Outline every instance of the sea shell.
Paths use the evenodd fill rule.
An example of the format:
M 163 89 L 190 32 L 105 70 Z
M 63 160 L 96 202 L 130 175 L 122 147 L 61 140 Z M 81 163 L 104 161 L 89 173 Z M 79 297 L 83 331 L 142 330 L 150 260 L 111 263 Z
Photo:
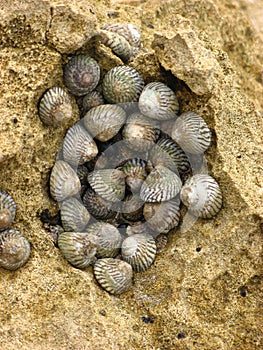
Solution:
M 222 194 L 220 188 L 218 184 L 214 178 L 206 174 L 196 174 L 187 180 L 181 190 L 180 196 L 183 204 L 187 206 L 189 210 L 194 216 L 204 218 L 210 218 L 218 213 L 222 205 Z
M 100 68 L 97 62 L 92 58 L 86 55 L 82 54 L 75 56 L 68 61 L 64 68 L 64 82 L 69 91 L 74 95 L 79 96 L 85 95 L 95 89 L 99 81 L 100 77 Z
M 156 244 L 154 239 L 151 235 L 147 234 L 135 234 L 126 238 L 122 243 L 121 252 L 123 260 L 129 263 L 132 267 L 134 271 L 139 272 L 144 271 L 150 267 L 153 262 L 155 258 L 156 252 Z
M 176 114 L 179 110 L 179 104 L 176 96 L 174 92 L 169 87 L 164 84 L 160 82 L 151 82 L 145 86 L 140 96 L 139 101 L 139 108 L 142 114 L 150 118 L 161 120 L 166 120 L 171 119 L 176 117 Z
M 50 178 L 50 192 L 52 196 L 56 201 L 60 202 L 69 197 L 76 195 L 80 190 L 81 186 L 80 181 L 76 173 L 70 165 L 64 161 L 60 160 L 55 162 L 55 164 L 52 170 Z
M 84 97 L 82 101 L 82 108 L 84 113 L 85 113 L 91 109 L 91 108 L 96 107 L 105 103 L 105 101 L 101 92 L 99 91 L 93 90 L 95 91 L 92 91 L 86 95 Z
M 69 263 L 78 268 L 84 268 L 89 265 L 97 261 L 95 256 L 97 249 L 97 245 L 95 237 L 91 235 L 86 232 L 64 232 L 59 235 L 58 240 L 58 245 L 60 250 Z
M 31 250 L 29 241 L 18 231 L 13 229 L 9 229 L 0 233 L 0 266 L 6 269 L 11 270 L 15 270 L 24 265 L 28 261 L 30 254 L 30 250 Z
M 62 202 L 61 207 L 61 217 L 62 225 L 65 231 L 72 232 L 70 231 L 76 232 L 80 232 L 84 231 L 90 219 L 90 215 L 88 211 L 85 207 L 80 201 L 73 197 Z
M 105 104 L 100 106 L 93 108 L 85 114 L 84 119 L 84 124 L 87 130 L 97 139 L 104 142 L 110 139 L 116 135 L 125 122 L 126 118 L 126 112 L 120 107 L 116 105 Z
M 179 177 L 173 172 L 169 169 L 161 165 L 157 165 L 149 174 L 144 182 L 141 187 L 140 194 L 141 199 L 146 202 L 160 202 L 169 200 L 177 195 L 181 189 L 182 183 Z
M 106 73 L 103 80 L 102 84 L 103 94 L 105 99 L 110 103 L 120 103 L 137 102 L 144 86 L 144 81 L 140 74 L 133 68 L 129 66 L 116 66 Z
M 133 273 L 131 265 L 124 261 L 118 259 L 110 258 L 103 258 L 105 259 L 100 259 L 95 262 L 93 271 L 95 277 L 97 281 L 103 289 L 112 294 L 120 294 L 128 290 L 132 284 Z
M 131 222 L 130 222 L 126 229 L 126 235 L 129 236 L 136 234 L 149 234 L 154 237 L 154 236 L 158 235 L 154 232 L 153 232 L 145 221 L 138 221 L 133 223 Z
M 73 112 L 71 103 L 70 98 L 67 92 L 63 88 L 59 87 L 53 87 L 46 91 L 40 101 L 38 113 L 41 120 L 45 125 L 56 127 L 60 125 L 68 122 L 73 116 Z
M 125 220 L 130 221 L 138 221 L 143 219 L 143 205 L 144 203 L 138 195 L 128 195 L 123 203 L 122 210 L 122 216 Z
M 0 231 L 6 230 L 7 228 L 11 226 L 15 218 L 16 212 L 16 204 L 12 196 L 7 193 L 3 191 L 0 191 Z
M 194 154 L 199 154 L 205 152 L 209 146 L 211 141 L 211 133 L 204 119 L 197 114 L 193 112 L 185 112 L 178 117 L 175 122 L 173 126 L 171 135 L 172 139 L 176 141 L 184 151 Z
M 142 184 L 146 178 L 147 176 L 147 172 L 146 170 L 147 162 L 139 158 L 133 158 L 124 163 L 120 168 L 120 170 L 122 170 L 126 177 L 125 179 L 127 186 L 130 191 L 134 193 L 139 192 Z
M 79 124 L 76 124 L 69 128 L 63 142 L 63 157 L 65 161 L 74 166 L 81 165 L 95 158 L 98 153 L 98 149 L 96 144 L 91 135 Z
M 134 24 L 126 23 L 115 23 L 113 24 L 104 24 L 101 28 L 101 29 L 117 33 L 122 36 L 128 41 L 130 45 L 135 47 L 139 47 L 141 43 L 141 35 L 138 29 Z

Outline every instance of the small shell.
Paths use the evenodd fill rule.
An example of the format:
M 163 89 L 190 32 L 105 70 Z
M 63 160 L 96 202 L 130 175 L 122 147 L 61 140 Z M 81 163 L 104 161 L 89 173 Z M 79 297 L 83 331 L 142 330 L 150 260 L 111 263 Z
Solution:
M 100 68 L 97 62 L 92 58 L 86 55 L 81 54 L 71 58 L 64 68 L 64 82 L 69 91 L 73 94 L 77 96 L 81 96 L 87 94 L 96 88 L 100 78 Z
M 56 201 L 60 202 L 69 197 L 77 194 L 80 190 L 81 186 L 80 181 L 76 173 L 70 165 L 64 161 L 58 160 L 55 164 L 52 170 L 50 178 L 50 191 L 52 196 Z
M 16 212 L 16 205 L 14 200 L 11 195 L 3 191 L 0 191 L 0 231 L 2 231 L 6 229 L 11 226 L 15 218 Z
M 97 281 L 101 286 L 104 289 L 108 292 L 112 294 L 120 294 L 128 290 L 132 283 L 133 273 L 131 265 L 122 260 L 111 258 L 106 258 L 100 259 L 94 264 L 94 275 Z
M 117 66 L 108 71 L 104 77 L 102 84 L 103 94 L 105 99 L 110 103 L 120 103 L 137 102 L 144 86 L 144 81 L 140 74 L 133 68 L 128 66 Z
M 84 231 L 90 219 L 90 215 L 89 213 L 83 204 L 79 202 L 76 198 L 70 198 L 62 202 L 61 209 L 61 217 L 62 225 L 65 231 L 72 232 L 70 231 L 76 232 L 80 232 Z
M 91 135 L 79 124 L 76 124 L 69 128 L 63 142 L 63 157 L 65 161 L 74 166 L 81 165 L 88 161 L 95 158 L 98 153 L 98 149 L 96 144 Z
M 160 82 L 153 82 L 146 85 L 143 90 L 140 96 L 139 101 L 139 108 L 142 114 L 150 118 L 161 120 L 166 120 L 171 119 L 176 117 L 176 114 L 179 110 L 179 104 L 176 96 L 174 92 L 169 87 L 164 84 Z
M 222 205 L 222 194 L 219 186 L 215 179 L 208 175 L 204 174 L 196 174 L 187 180 L 181 190 L 180 196 L 183 204 L 187 206 L 189 210 L 194 216 L 204 218 L 210 218 L 218 213 Z
M 0 233 L 0 266 L 6 269 L 11 270 L 15 270 L 24 265 L 28 261 L 30 254 L 30 244 L 26 238 L 18 231 L 13 229 L 9 229 Z
M 97 139 L 103 142 L 107 141 L 116 135 L 121 128 L 125 122 L 126 118 L 126 112 L 120 107 L 116 105 L 106 104 L 93 108 L 85 114 L 84 119 L 84 124 L 87 130 Z
M 210 144 L 211 140 L 211 133 L 204 119 L 197 114 L 193 112 L 187 112 L 182 114 L 178 117 L 173 126 L 171 136 L 173 140 L 175 140 L 185 152 L 188 152 L 194 154 L 200 154 L 206 151 Z
M 115 23 L 113 24 L 104 24 L 101 28 L 101 29 L 117 33 L 122 36 L 128 41 L 130 45 L 135 47 L 139 47 L 141 43 L 141 35 L 138 29 L 135 25 L 128 23 Z
M 132 266 L 133 270 L 137 272 L 144 271 L 149 268 L 149 267 L 153 262 L 155 258 L 156 252 L 156 244 L 154 239 L 151 235 L 147 234 L 135 234 L 128 237 L 123 241 L 121 251 L 122 257 L 124 261 L 128 262 Z
M 84 113 L 85 113 L 91 109 L 91 108 L 96 107 L 105 103 L 102 93 L 99 91 L 93 91 L 84 96 L 82 103 L 82 108 Z
M 122 170 L 126 177 L 125 181 L 130 191 L 134 193 L 139 192 L 142 184 L 146 178 L 147 177 L 147 173 L 146 169 L 147 163 L 143 160 L 139 158 L 134 158 L 129 160 L 124 164 L 124 165 L 120 167 L 120 170 Z
M 122 216 L 125 220 L 130 221 L 138 221 L 143 219 L 143 206 L 144 202 L 142 201 L 138 195 L 128 195 L 125 199 L 125 200 L 122 207 Z
M 41 99 L 39 105 L 39 116 L 42 122 L 46 125 L 56 127 L 63 124 L 67 123 L 73 116 L 73 112 L 71 103 L 70 98 L 68 94 L 65 90 L 60 87 L 54 87 L 45 92 L 45 93 Z
M 169 200 L 177 195 L 181 189 L 182 183 L 179 177 L 169 169 L 161 165 L 158 165 L 151 171 L 142 185 L 140 193 L 140 198 L 146 202 L 160 202 Z
M 95 256 L 97 248 L 96 241 L 94 237 L 86 232 L 64 232 L 59 235 L 58 240 L 58 245 L 63 255 L 69 263 L 78 268 L 84 268 L 92 263 L 96 260 Z
M 129 236 L 136 234 L 149 234 L 154 237 L 154 236 L 158 235 L 156 233 L 152 231 L 146 222 L 140 221 L 139 221 L 132 223 L 130 221 L 130 225 L 127 226 L 126 231 L 126 235 Z

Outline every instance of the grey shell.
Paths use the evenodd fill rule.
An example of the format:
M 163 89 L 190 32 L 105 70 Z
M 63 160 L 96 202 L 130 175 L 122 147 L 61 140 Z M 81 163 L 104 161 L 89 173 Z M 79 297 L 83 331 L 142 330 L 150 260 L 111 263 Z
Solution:
M 12 196 L 7 193 L 3 191 L 0 191 L 0 231 L 2 231 L 6 229 L 11 226 L 15 218 L 16 212 L 16 204 Z
M 125 177 L 126 184 L 130 191 L 134 193 L 139 192 L 142 184 L 146 178 L 147 176 L 147 172 L 146 170 L 147 162 L 139 158 L 133 158 L 124 163 L 120 168 L 123 172 L 125 174 L 126 178 Z
M 29 241 L 18 231 L 13 229 L 9 229 L 0 233 L 0 266 L 6 269 L 11 270 L 15 270 L 19 268 L 25 264 L 28 260 L 30 255 L 30 250 L 31 250 Z
M 125 220 L 130 221 L 138 221 L 143 219 L 143 207 L 144 203 L 138 195 L 129 195 L 125 197 L 125 201 L 123 202 L 122 211 L 122 216 Z
M 126 231 L 126 235 L 129 236 L 136 234 L 149 234 L 154 237 L 155 235 L 156 237 L 156 233 L 152 231 L 148 225 L 145 221 L 136 221 L 138 222 L 131 223 L 127 226 Z
M 99 259 L 94 265 L 94 275 L 97 281 L 103 289 L 112 294 L 120 294 L 128 290 L 132 284 L 133 273 L 131 265 L 124 261 L 118 259 L 110 258 L 105 258 L 103 259 Z
M 96 107 L 105 103 L 104 97 L 103 96 L 101 92 L 96 90 L 94 91 L 93 91 L 84 96 L 83 100 L 82 101 L 82 108 L 84 113 L 85 113 L 91 109 L 91 108 Z
M 69 232 L 73 231 L 74 232 L 80 232 L 84 231 L 90 219 L 90 215 L 88 211 L 82 203 L 77 199 L 73 197 L 62 202 L 61 207 L 61 217 L 62 225 L 65 231 Z
M 126 23 L 116 23 L 112 24 L 104 24 L 101 28 L 101 29 L 109 31 L 114 32 L 122 36 L 128 41 L 130 45 L 135 47 L 139 47 L 141 43 L 141 35 L 139 30 L 134 24 Z

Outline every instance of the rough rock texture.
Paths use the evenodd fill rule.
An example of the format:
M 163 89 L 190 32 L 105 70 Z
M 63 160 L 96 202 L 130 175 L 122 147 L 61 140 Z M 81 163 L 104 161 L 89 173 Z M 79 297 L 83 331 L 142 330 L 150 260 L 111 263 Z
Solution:
M 262 69 L 263 53 L 258 12 L 252 12 L 251 1 L 182 1 L 178 0 L 152 1 L 62 1 L 10 1 L 0 1 L 0 72 L 1 76 L 0 111 L 0 187 L 14 197 L 18 207 L 14 228 L 19 229 L 27 236 L 33 246 L 29 262 L 18 271 L 12 272 L 1 269 L 0 306 L 1 327 L 0 331 L 1 349 L 160 349 L 164 350 L 183 349 L 243 349 L 250 350 L 263 348 L 262 267 L 262 198 L 262 153 L 263 76 Z M 90 41 L 100 24 L 108 22 L 129 21 L 140 25 L 143 35 L 144 51 L 130 64 L 138 69 L 147 81 L 162 80 L 176 90 L 182 111 L 193 110 L 202 115 L 213 132 L 213 143 L 207 154 L 209 172 L 217 179 L 223 191 L 224 207 L 214 220 L 198 220 L 188 232 L 182 233 L 179 229 L 170 236 L 168 244 L 157 257 L 153 266 L 147 272 L 136 274 L 132 290 L 118 297 L 111 296 L 99 288 L 93 277 L 91 267 L 82 272 L 70 266 L 52 242 L 50 234 L 44 230 L 38 214 L 47 207 L 56 212 L 57 206 L 48 195 L 48 177 L 67 127 L 52 129 L 42 125 L 37 114 L 37 102 L 47 88 L 62 84 L 62 67 L 67 55 L 85 46 L 105 71 L 122 62 L 108 50 Z M 144 323 L 142 317 L 154 317 L 154 323 Z M 77 105 L 72 123 L 78 119 Z

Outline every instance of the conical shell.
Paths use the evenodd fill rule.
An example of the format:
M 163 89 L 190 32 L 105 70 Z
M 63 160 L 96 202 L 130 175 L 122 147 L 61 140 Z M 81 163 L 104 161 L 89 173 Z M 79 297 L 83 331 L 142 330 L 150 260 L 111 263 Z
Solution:
M 222 205 L 222 194 L 219 186 L 215 179 L 208 175 L 204 174 L 196 174 L 187 180 L 181 190 L 180 196 L 183 204 L 187 206 L 189 210 L 194 216 L 204 218 L 210 218 L 218 213 Z
M 111 258 L 106 258 L 100 259 L 94 264 L 94 275 L 97 281 L 103 289 L 112 294 L 120 294 L 128 290 L 132 283 L 133 273 L 131 265 L 122 260 Z
M 144 203 L 138 195 L 128 195 L 123 203 L 122 210 L 122 216 L 125 220 L 130 221 L 138 221 L 143 219 L 143 207 Z
M 113 24 L 104 24 L 101 28 L 101 29 L 117 33 L 122 36 L 128 41 L 130 45 L 135 47 L 139 47 L 141 42 L 141 35 L 139 30 L 135 25 L 128 23 L 115 23 Z
M 75 198 L 72 197 L 62 202 L 61 209 L 61 217 L 62 225 L 65 231 L 70 232 L 80 232 L 84 231 L 90 219 L 90 215 L 84 205 Z
M 155 258 L 156 252 L 156 244 L 154 239 L 151 235 L 147 234 L 135 234 L 128 237 L 123 241 L 121 251 L 122 256 L 123 260 L 129 263 L 132 267 L 134 271 L 139 272 L 144 271 L 150 267 L 153 262 Z
M 184 151 L 194 154 L 200 154 L 206 151 L 210 144 L 211 140 L 211 133 L 204 119 L 197 114 L 193 112 L 187 112 L 180 115 L 175 122 L 173 126 L 171 136 L 174 141 L 177 142 Z
M 97 139 L 104 142 L 110 139 L 116 135 L 125 122 L 126 118 L 126 112 L 120 107 L 116 105 L 105 104 L 97 107 L 93 108 L 85 114 L 84 119 L 84 124 L 87 130 Z
M 82 103 L 82 108 L 84 113 L 88 112 L 91 108 L 96 107 L 105 103 L 103 96 L 101 92 L 95 90 L 84 96 Z
M 133 158 L 129 160 L 124 164 L 124 165 L 120 167 L 120 170 L 122 170 L 126 177 L 125 180 L 128 187 L 131 192 L 135 193 L 140 191 L 141 186 L 143 182 L 146 178 L 147 177 L 147 173 L 146 169 L 147 163 L 143 160 L 139 158 Z
M 0 266 L 6 269 L 11 270 L 15 270 L 24 265 L 28 261 L 30 254 L 30 244 L 26 238 L 18 231 L 13 229 L 9 229 L 0 233 Z
M 60 202 L 69 197 L 76 195 L 80 190 L 81 186 L 80 181 L 76 173 L 70 165 L 64 161 L 58 160 L 55 164 L 52 170 L 50 178 L 50 191 L 52 196 L 56 201 Z
M 64 77 L 63 75 L 65 85 L 72 94 L 77 96 L 81 96 L 87 94 L 96 88 L 100 78 L 100 68 L 97 62 L 92 58 L 86 55 L 81 54 L 71 58 L 64 68 Z
M 98 149 L 96 144 L 91 135 L 79 124 L 75 124 L 68 130 L 63 142 L 63 157 L 65 161 L 74 166 L 81 165 L 88 161 L 95 158 L 98 153 Z
M 140 198 L 146 202 L 160 202 L 169 200 L 177 195 L 181 189 L 182 183 L 179 177 L 173 172 L 169 169 L 161 165 L 158 165 L 151 171 L 142 185 L 140 193 Z
M 6 229 L 11 226 L 15 218 L 16 212 L 16 205 L 14 200 L 11 195 L 3 191 L 0 191 L 0 231 L 2 231 Z
M 150 118 L 161 120 L 166 120 L 170 119 L 175 118 L 177 113 L 179 110 L 179 104 L 176 96 L 174 92 L 169 87 L 164 84 L 160 82 L 151 82 L 145 86 L 140 96 L 139 101 L 139 108 L 142 114 Z

